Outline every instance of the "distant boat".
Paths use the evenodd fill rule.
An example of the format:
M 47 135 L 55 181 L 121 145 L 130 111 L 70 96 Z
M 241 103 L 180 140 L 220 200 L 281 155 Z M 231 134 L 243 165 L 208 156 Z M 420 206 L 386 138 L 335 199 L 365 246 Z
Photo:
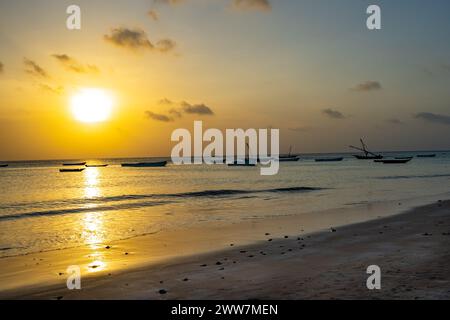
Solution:
M 257 165 L 255 163 L 251 163 L 249 159 L 247 158 L 246 158 L 244 163 L 239 163 L 237 160 L 232 163 L 229 163 L 228 166 L 235 167 L 253 167 Z
M 58 171 L 63 172 L 83 172 L 81 171 L 85 170 L 85 168 L 78 168 L 74 169 L 61 169 Z
M 122 163 L 121 166 L 124 167 L 164 167 L 167 165 L 167 161 L 161 161 L 159 162 L 150 162 L 132 163 Z
M 416 156 L 419 158 L 431 158 L 436 157 L 436 154 L 421 154 Z
M 286 155 L 280 155 L 279 158 L 279 162 L 295 162 L 300 160 L 300 156 L 294 155 L 291 154 L 292 148 L 292 146 L 290 146 L 289 153 Z
M 361 145 L 362 147 L 349 146 L 350 148 L 358 150 L 363 152 L 365 154 L 359 155 L 352 155 L 356 158 L 360 160 L 376 160 L 383 159 L 383 156 L 379 154 L 376 154 L 368 150 L 367 147 L 364 142 L 363 139 L 360 139 Z
M 378 160 L 374 160 L 374 162 L 388 164 L 403 164 L 407 163 L 413 159 L 411 158 L 407 159 L 390 159 Z
M 63 166 L 82 166 L 86 165 L 86 162 L 76 162 L 72 163 L 63 163 Z
M 90 165 L 86 164 L 85 166 L 88 168 L 92 168 L 103 167 L 107 167 L 108 165 L 109 164 L 104 164 Z
M 409 160 L 413 158 L 412 156 L 407 156 L 409 157 L 397 157 L 394 159 L 401 160 Z
M 0 164 L 0 168 L 8 167 L 10 165 L 6 164 Z
M 317 162 L 338 162 L 343 160 L 345 158 L 341 157 L 337 157 L 333 158 L 318 158 L 314 160 Z

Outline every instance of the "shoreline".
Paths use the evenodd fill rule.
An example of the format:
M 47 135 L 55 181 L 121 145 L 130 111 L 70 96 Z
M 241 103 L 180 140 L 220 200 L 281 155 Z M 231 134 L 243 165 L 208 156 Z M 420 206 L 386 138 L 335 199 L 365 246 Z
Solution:
M 68 291 L 65 285 L 66 275 L 55 274 L 58 284 L 53 281 L 40 281 L 34 284 L 27 282 L 0 292 L 0 298 L 7 299 L 211 299 L 285 299 L 396 298 L 400 299 L 429 298 L 450 299 L 450 267 L 447 262 L 450 258 L 450 200 L 419 207 L 397 215 L 337 227 L 335 232 L 325 231 L 309 233 L 289 232 L 285 229 L 278 231 L 272 221 L 264 221 L 262 226 L 254 227 L 255 232 L 260 233 L 262 229 L 271 230 L 259 242 L 251 243 L 252 234 L 242 234 L 242 225 L 229 226 L 240 239 L 235 243 L 207 243 L 193 251 L 189 251 L 190 245 L 206 239 L 201 233 L 189 245 L 181 234 L 171 246 L 179 249 L 168 256 L 167 239 L 162 238 L 152 249 L 153 264 L 149 255 L 139 251 L 139 245 L 131 248 L 131 242 L 114 245 L 108 249 L 99 248 L 77 252 L 81 260 L 91 261 L 92 255 L 99 261 L 106 256 L 109 265 L 102 270 L 101 264 L 86 276 L 82 273 L 82 290 Z M 379 291 L 370 291 L 365 287 L 366 269 L 369 264 L 379 264 L 382 270 L 383 289 Z M 124 261 L 125 252 L 127 257 L 145 258 L 132 264 Z M 70 265 L 70 257 L 61 254 L 60 265 Z M 8 280 L 8 272 L 2 272 L 2 281 Z M 10 271 L 10 282 L 19 274 Z M 210 233 L 222 232 L 223 227 L 218 227 Z M 0 269 L 4 270 L 5 262 L 0 260 Z M 210 241 L 217 241 L 217 237 L 205 237 Z M 56 268 L 50 264 L 45 272 Z M 212 244 L 217 248 L 213 251 L 209 250 Z M 167 294 L 160 294 L 158 290 L 164 290 Z M 293 229 L 300 231 L 297 224 Z M 37 273 L 34 278 L 42 279 Z M 10 268 L 19 267 L 13 263 Z

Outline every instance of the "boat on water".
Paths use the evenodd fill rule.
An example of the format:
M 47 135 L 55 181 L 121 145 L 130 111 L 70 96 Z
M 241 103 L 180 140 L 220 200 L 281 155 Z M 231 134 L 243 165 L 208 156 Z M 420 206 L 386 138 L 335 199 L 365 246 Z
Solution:
M 85 164 L 86 168 L 94 168 L 103 167 L 107 167 L 108 165 L 109 164 L 104 164 L 90 165 L 86 164 L 86 166 Z
M 374 162 L 386 164 L 404 164 L 409 162 L 413 159 L 411 158 L 407 159 L 382 159 L 374 160 Z
M 64 173 L 65 172 L 81 172 L 85 170 L 85 168 L 75 168 L 71 169 L 60 169 L 59 171 Z
M 361 145 L 361 147 L 349 146 L 350 148 L 361 151 L 364 153 L 362 154 L 353 155 L 356 159 L 363 160 L 378 160 L 383 159 L 383 156 L 380 154 L 376 154 L 368 150 L 367 147 L 362 138 L 360 139 Z
M 0 168 L 8 167 L 10 165 L 6 164 L 0 164 Z
M 318 158 L 314 160 L 317 162 L 338 162 L 343 160 L 345 158 L 341 157 L 337 157 L 333 158 Z
M 253 163 L 249 160 L 251 159 L 246 158 L 245 161 L 246 162 L 240 163 L 236 160 L 232 163 L 228 163 L 228 166 L 233 167 L 252 167 L 256 166 L 256 163 Z
M 63 163 L 63 166 L 82 166 L 86 165 L 86 162 L 71 162 L 67 163 Z
M 164 167 L 167 165 L 167 161 L 160 161 L 158 162 L 149 162 L 131 163 L 122 163 L 121 166 L 124 167 Z
M 291 153 L 292 149 L 292 146 L 290 146 L 289 153 L 286 155 L 280 155 L 279 158 L 279 162 L 295 162 L 300 160 L 300 156 L 296 155 L 292 155 Z
M 409 159 L 409 160 L 414 158 L 411 156 L 407 156 L 409 157 L 395 157 L 395 159 L 400 160 L 405 160 Z
M 436 154 L 420 154 L 416 156 L 419 158 L 432 158 L 436 157 Z

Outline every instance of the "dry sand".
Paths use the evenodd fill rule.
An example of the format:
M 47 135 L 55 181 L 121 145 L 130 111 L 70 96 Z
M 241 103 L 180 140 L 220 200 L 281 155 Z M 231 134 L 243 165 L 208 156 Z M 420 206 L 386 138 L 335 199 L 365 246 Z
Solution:
M 450 299 L 450 200 L 417 208 L 402 214 L 307 235 L 292 236 L 277 238 L 270 234 L 262 234 L 265 240 L 249 246 L 230 246 L 226 249 L 212 253 L 191 255 L 135 268 L 118 268 L 97 273 L 82 279 L 82 289 L 70 291 L 66 288 L 64 275 L 58 284 L 44 283 L 1 291 L 0 298 L 15 299 Z M 381 268 L 381 290 L 367 290 L 366 285 L 366 268 L 374 263 Z M 271 233 L 270 226 L 266 225 L 267 233 Z M 118 259 L 117 265 L 124 259 Z

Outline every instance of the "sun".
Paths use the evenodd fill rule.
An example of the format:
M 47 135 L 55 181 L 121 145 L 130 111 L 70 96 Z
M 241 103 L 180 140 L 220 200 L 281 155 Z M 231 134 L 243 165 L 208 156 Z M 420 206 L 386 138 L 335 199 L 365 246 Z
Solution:
M 93 88 L 84 88 L 86 89 L 81 89 L 71 97 L 70 102 L 72 112 L 76 120 L 86 123 L 96 123 L 105 121 L 110 118 L 113 106 L 113 96 L 105 90 Z

